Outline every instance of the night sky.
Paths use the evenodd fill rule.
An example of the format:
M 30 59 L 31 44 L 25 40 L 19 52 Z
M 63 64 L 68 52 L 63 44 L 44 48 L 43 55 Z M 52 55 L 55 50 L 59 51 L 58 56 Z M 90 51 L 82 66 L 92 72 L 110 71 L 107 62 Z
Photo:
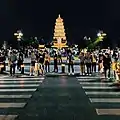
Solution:
M 55 20 L 60 12 L 61 16 L 64 20 L 65 27 L 68 41 L 72 43 L 73 42 L 79 43 L 79 42 L 85 35 L 90 36 L 95 36 L 95 35 L 99 29 L 101 29 L 105 31 L 108 35 L 111 40 L 116 40 L 120 39 L 119 35 L 120 31 L 120 1 L 118 0 L 77 0 L 79 1 L 73 0 L 61 0 L 10 0 L 1 0 L 0 7 L 0 18 L 1 16 L 0 25 L 0 39 L 1 41 L 5 40 L 9 40 L 9 41 L 13 39 L 13 33 L 18 29 L 22 29 L 25 36 L 25 37 L 36 36 L 43 38 L 46 40 L 52 40 L 53 32 L 55 21 Z

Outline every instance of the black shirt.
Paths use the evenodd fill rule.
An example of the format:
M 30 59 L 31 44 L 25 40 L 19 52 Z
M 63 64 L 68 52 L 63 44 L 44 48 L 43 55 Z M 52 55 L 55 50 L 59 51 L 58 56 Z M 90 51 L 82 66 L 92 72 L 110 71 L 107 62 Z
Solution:
M 41 54 L 40 52 L 39 57 L 39 61 L 40 63 L 44 63 L 44 54 Z
M 68 55 L 68 59 L 69 63 L 72 62 L 73 62 L 74 58 L 73 60 L 73 55 Z
M 104 66 L 108 66 L 108 68 L 111 64 L 111 58 L 109 57 L 104 56 L 103 59 L 103 64 Z

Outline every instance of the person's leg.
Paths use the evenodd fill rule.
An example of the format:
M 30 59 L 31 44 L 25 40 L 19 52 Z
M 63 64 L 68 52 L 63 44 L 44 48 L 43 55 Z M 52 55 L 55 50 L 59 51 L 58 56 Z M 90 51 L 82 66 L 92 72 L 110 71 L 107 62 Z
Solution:
M 92 62 L 92 72 L 94 72 L 94 62 Z
M 88 75 L 91 74 L 91 64 L 89 62 L 87 66 L 88 66 L 88 71 L 87 69 L 88 73 L 87 72 Z
M 19 64 L 19 60 L 18 60 L 17 64 L 17 68 L 19 71 L 19 67 L 20 65 Z
M 96 73 L 96 63 L 94 62 L 92 66 L 93 68 L 92 67 L 93 70 L 94 71 L 91 71 Z
M 13 65 L 13 75 L 15 75 L 15 69 L 16 65 L 14 63 Z
M 58 65 L 56 63 L 56 69 L 58 73 Z
M 116 73 L 114 69 L 113 71 L 113 78 L 117 79 L 116 78 Z
M 68 63 L 68 73 L 70 73 L 70 63 Z
M 89 63 L 89 73 L 92 74 L 92 63 Z
M 107 69 L 104 65 L 104 73 L 106 79 L 107 77 Z
M 89 66 L 87 62 L 86 64 L 87 70 L 87 74 L 89 74 Z
M 108 68 L 108 78 L 110 78 L 110 74 L 111 70 L 110 69 L 110 65 Z
M 85 64 L 83 64 L 83 74 L 85 74 Z
M 56 63 L 54 59 L 54 73 L 56 69 L 55 66 L 56 68 Z
M 20 63 L 19 69 L 21 72 L 21 66 L 23 63 L 21 60 Z
M 72 62 L 71 65 L 72 73 L 74 73 L 74 64 Z
M 47 72 L 47 61 L 45 61 L 45 72 Z
M 12 77 L 12 63 L 10 66 L 10 74 Z
M 96 69 L 97 65 L 95 61 L 94 66 L 94 71 L 96 74 Z
M 100 65 L 100 73 L 103 73 L 104 72 L 103 68 L 103 64 L 101 62 Z
M 33 75 L 34 67 L 33 62 L 31 62 L 30 71 L 30 75 Z
M 62 57 L 60 58 L 61 60 L 61 64 L 62 62 Z
M 48 72 L 50 72 L 50 63 L 48 61 Z
M 4 67 L 3 70 L 6 71 L 6 65 L 4 61 L 3 63 Z
M 80 68 L 82 69 L 80 69 L 82 76 L 83 74 L 83 64 L 80 64 Z

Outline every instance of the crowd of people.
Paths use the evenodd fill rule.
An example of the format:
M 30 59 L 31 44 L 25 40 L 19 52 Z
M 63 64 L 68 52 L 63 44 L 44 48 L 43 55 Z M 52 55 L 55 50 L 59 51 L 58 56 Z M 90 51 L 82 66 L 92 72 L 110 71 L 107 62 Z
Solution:
M 27 48 L 23 50 L 18 50 L 10 48 L 10 49 L 0 51 L 0 65 L 1 71 L 5 71 L 6 69 L 6 64 L 5 62 L 7 58 L 8 60 L 8 64 L 10 68 L 10 74 L 11 76 L 15 75 L 15 70 L 16 66 L 19 71 L 21 71 L 21 68 L 24 64 L 24 58 L 29 58 L 31 59 L 30 68 L 30 74 L 31 76 L 35 75 L 40 76 L 38 75 L 43 75 L 47 72 L 51 72 L 50 68 L 51 60 L 51 55 L 48 49 L 40 50 L 31 48 Z M 80 51 L 79 52 L 78 58 L 80 66 L 80 74 L 83 75 L 90 75 L 94 73 L 98 72 L 104 75 L 106 79 L 110 79 L 112 74 L 112 76 L 117 80 L 120 80 L 120 62 L 119 64 L 120 58 L 120 51 L 118 50 L 114 50 L 106 49 L 106 50 Z M 75 62 L 74 53 L 72 50 L 68 49 L 64 50 L 64 52 L 66 58 L 66 63 L 64 60 L 64 64 L 68 65 L 68 73 L 69 75 L 72 74 L 74 75 L 74 66 Z M 58 72 L 58 63 L 63 64 L 61 52 L 61 50 L 56 50 L 58 51 L 53 51 L 53 53 L 54 69 L 52 72 Z M 73 73 L 70 73 L 70 69 L 71 71 Z

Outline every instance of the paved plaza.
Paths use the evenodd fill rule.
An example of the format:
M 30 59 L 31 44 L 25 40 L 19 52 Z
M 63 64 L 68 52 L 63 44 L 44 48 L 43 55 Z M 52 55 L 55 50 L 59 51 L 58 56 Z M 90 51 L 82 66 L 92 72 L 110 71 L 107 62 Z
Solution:
M 12 78 L 5 76 L 1 76 L 0 79 L 0 120 L 27 120 L 25 119 L 34 120 L 88 120 L 119 120 L 120 116 L 120 90 L 118 86 L 114 86 L 112 81 L 109 81 L 102 78 L 102 76 L 96 75 L 88 77 L 89 76 L 77 76 L 79 77 L 72 76 L 68 76 L 46 77 L 28 77 L 24 76 L 17 78 Z
M 50 76 L 32 77 L 25 75 L 13 77 L 9 77 L 9 75 L 0 75 L 0 120 L 27 120 L 25 119 L 33 120 L 64 120 L 119 120 L 120 116 L 120 90 L 119 85 L 117 86 L 113 84 L 113 80 L 105 80 L 102 75 L 96 74 L 95 74 L 91 76 L 81 76 L 78 74 L 74 76 L 62 75 L 54 75 L 54 73 L 50 73 Z M 30 64 L 26 64 L 31 62 L 26 60 L 25 64 L 25 73 L 29 74 Z M 75 73 L 79 73 L 80 71 L 80 66 L 76 64 L 74 67 L 75 69 Z M 53 66 L 51 63 L 50 68 L 52 72 L 53 70 Z M 59 70 L 59 74 L 61 71 L 61 65 L 58 66 Z M 68 72 L 67 69 L 68 69 L 66 64 L 65 71 Z M 19 73 L 19 71 L 16 72 Z

